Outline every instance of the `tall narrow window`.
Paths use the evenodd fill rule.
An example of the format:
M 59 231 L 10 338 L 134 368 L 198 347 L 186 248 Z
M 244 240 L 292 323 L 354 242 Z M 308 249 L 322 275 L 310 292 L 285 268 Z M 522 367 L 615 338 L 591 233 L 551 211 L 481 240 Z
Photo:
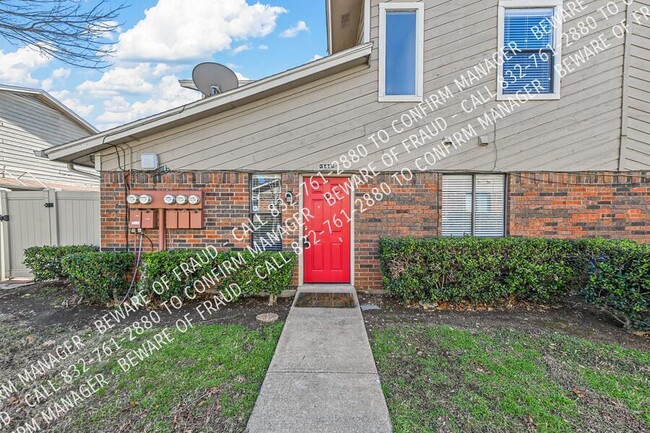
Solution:
M 422 99 L 423 75 L 423 22 L 424 8 L 423 3 L 391 3 L 380 3 L 380 44 L 379 101 L 418 101 Z
M 531 99 L 559 99 L 560 81 L 555 66 L 561 59 L 561 0 L 540 0 L 530 8 L 531 2 L 523 0 L 501 0 L 499 10 L 499 24 L 500 54 L 502 58 L 500 69 L 499 90 L 498 94 L 502 97 L 524 93 Z
M 457 236 L 468 235 L 490 237 L 503 236 L 505 232 L 505 176 L 500 174 L 472 174 L 468 175 L 444 175 L 442 185 L 442 236 Z
M 277 205 L 281 197 L 281 176 L 278 174 L 253 174 L 251 184 L 251 219 L 255 228 L 252 237 L 252 245 L 254 249 L 270 251 L 282 251 L 282 242 L 279 237 L 280 233 L 279 228 L 281 221 L 281 215 L 274 216 L 272 212 L 273 205 Z

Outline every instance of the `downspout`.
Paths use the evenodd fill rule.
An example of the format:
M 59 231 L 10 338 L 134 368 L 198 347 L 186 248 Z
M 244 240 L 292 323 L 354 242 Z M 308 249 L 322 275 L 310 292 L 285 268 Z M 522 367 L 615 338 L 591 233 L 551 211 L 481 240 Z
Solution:
M 95 179 L 100 179 L 100 175 L 83 171 L 76 168 L 75 167 L 73 163 L 68 163 L 67 166 L 68 170 L 73 173 L 78 174 Z
M 327 40 L 327 44 L 328 54 L 331 55 L 333 54 L 332 49 L 333 49 L 332 42 L 332 27 L 331 4 L 331 0 L 326 0 L 326 18 Z
M 627 141 L 628 117 L 629 97 L 628 99 L 629 89 L 629 68 L 631 45 L 631 38 L 632 26 L 631 22 L 633 9 L 632 9 L 633 1 L 626 5 L 626 24 L 630 30 L 625 32 L 624 51 L 622 70 L 622 90 L 621 113 L 621 127 L 619 151 L 618 171 L 623 171 L 625 168 Z

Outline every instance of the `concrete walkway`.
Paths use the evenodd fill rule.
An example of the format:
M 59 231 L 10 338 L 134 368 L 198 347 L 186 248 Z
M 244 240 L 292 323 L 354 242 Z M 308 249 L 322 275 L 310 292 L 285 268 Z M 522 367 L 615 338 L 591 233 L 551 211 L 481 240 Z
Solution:
M 388 413 L 355 291 L 352 286 L 302 286 L 298 292 L 348 292 L 354 295 L 357 307 L 353 308 L 300 308 L 295 306 L 296 296 L 246 430 L 250 433 L 341 433 L 364 433 L 368 432 L 387 433 L 392 431 Z

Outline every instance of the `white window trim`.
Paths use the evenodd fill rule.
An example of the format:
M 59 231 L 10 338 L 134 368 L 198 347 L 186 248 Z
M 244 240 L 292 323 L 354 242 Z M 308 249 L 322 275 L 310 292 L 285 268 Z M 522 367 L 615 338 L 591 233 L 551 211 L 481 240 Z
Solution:
M 543 94 L 539 94 L 533 93 L 525 95 L 525 98 L 533 100 L 556 100 L 560 99 L 561 89 L 561 78 L 560 73 L 555 66 L 561 64 L 562 52 L 562 8 L 563 0 L 500 0 L 498 11 L 498 48 L 499 62 L 497 86 L 497 100 L 509 100 L 518 99 L 517 94 L 504 94 L 501 84 L 503 77 L 503 49 L 505 37 L 504 33 L 505 29 L 505 9 L 512 8 L 554 8 L 554 17 L 557 24 L 554 29 L 554 37 L 555 49 L 553 73 L 553 93 Z
M 363 27 L 364 25 L 363 32 L 363 43 L 369 43 L 371 39 L 370 31 L 371 29 L 371 0 L 364 0 L 364 14 Z
M 421 102 L 423 99 L 423 64 L 424 50 L 423 46 L 424 32 L 424 4 L 421 2 L 392 2 L 388 3 L 380 3 L 379 8 L 379 91 L 378 98 L 379 102 Z M 404 10 L 416 12 L 416 42 L 415 95 L 386 95 L 385 83 L 386 49 L 386 11 Z

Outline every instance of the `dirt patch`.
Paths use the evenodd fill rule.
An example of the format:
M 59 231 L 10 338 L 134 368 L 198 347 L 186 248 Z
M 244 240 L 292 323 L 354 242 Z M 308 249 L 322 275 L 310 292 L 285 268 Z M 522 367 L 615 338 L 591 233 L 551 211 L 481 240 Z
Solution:
M 0 292 L 0 322 L 12 322 L 39 329 L 49 327 L 77 328 L 92 325 L 93 321 L 110 312 L 113 309 L 86 305 L 74 295 L 73 290 L 67 284 L 46 282 L 33 284 L 16 289 Z M 279 298 L 274 306 L 269 306 L 267 297 L 252 297 L 239 300 L 234 303 L 223 306 L 219 314 L 214 314 L 205 320 L 197 312 L 196 307 L 200 301 L 188 303 L 173 314 L 161 313 L 162 325 L 173 324 L 178 318 L 188 314 L 197 323 L 208 323 L 229 325 L 233 324 L 244 325 L 254 329 L 259 329 L 263 324 L 256 320 L 256 315 L 264 313 L 273 313 L 278 314 L 280 320 L 284 321 L 291 305 L 292 298 Z M 123 325 L 127 325 L 141 316 L 141 314 L 134 314 L 130 320 L 125 320 Z
M 379 310 L 364 311 L 363 315 L 368 330 L 401 324 L 446 325 L 469 329 L 481 329 L 500 328 L 516 330 L 531 334 L 558 333 L 605 343 L 613 343 L 628 347 L 650 351 L 650 338 L 636 335 L 628 332 L 616 321 L 598 310 L 575 299 L 571 299 L 559 306 L 534 308 L 530 306 L 514 305 L 504 309 L 495 309 L 491 311 L 444 311 L 424 308 L 420 305 L 408 306 L 401 301 L 389 295 L 377 295 L 359 294 L 360 304 L 372 304 L 378 306 Z

